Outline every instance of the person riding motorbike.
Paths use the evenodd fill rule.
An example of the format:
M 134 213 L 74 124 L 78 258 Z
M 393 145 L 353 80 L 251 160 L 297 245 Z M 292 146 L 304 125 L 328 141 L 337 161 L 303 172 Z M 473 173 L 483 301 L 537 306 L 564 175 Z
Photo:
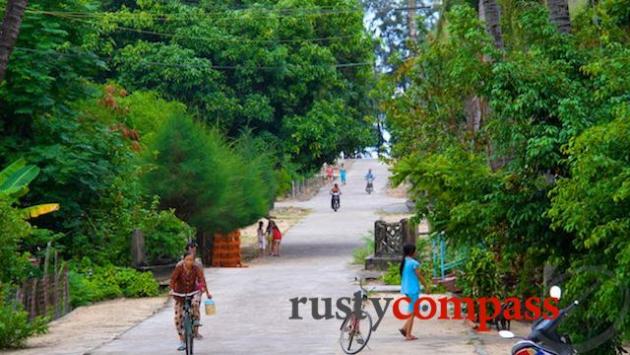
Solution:
M 365 177 L 367 183 L 366 187 L 366 191 L 369 193 L 371 193 L 373 189 L 373 182 L 375 179 L 375 177 L 370 168 L 368 171 L 368 172 Z
M 341 191 L 337 183 L 336 182 L 330 191 L 331 197 L 331 206 L 335 211 L 339 208 L 340 204 L 340 199 Z

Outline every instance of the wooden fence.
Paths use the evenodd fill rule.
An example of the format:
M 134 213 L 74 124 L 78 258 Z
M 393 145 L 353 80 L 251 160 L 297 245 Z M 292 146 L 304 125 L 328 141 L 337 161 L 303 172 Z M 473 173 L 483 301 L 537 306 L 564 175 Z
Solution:
M 22 284 L 15 292 L 15 299 L 16 303 L 22 304 L 30 319 L 40 316 L 48 316 L 52 320 L 56 319 L 66 314 L 71 311 L 69 290 L 68 271 L 67 265 L 62 261 L 61 262 L 57 251 L 52 248 L 51 241 L 47 246 L 45 255 L 42 266 L 43 276 L 29 279 Z M 32 259 L 35 266 L 39 266 L 39 259 Z
M 22 304 L 29 315 L 29 319 L 33 319 L 37 316 L 48 316 L 53 320 L 58 318 L 66 314 L 71 310 L 68 280 L 68 271 L 66 266 L 39 278 L 28 279 L 16 292 L 16 301 Z
M 321 175 L 317 175 L 310 178 L 306 178 L 298 180 L 292 180 L 292 186 L 291 193 L 290 197 L 294 199 L 307 199 L 311 197 L 317 193 L 321 187 L 325 185 L 326 181 L 326 177 Z

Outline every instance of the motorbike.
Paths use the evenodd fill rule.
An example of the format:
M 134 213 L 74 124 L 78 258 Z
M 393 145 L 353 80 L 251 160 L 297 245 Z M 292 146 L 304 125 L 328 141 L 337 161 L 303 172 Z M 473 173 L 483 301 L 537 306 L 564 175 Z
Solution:
M 340 207 L 340 193 L 338 192 L 334 192 L 336 193 L 331 193 L 332 197 L 331 202 L 331 206 L 334 211 L 337 212 Z
M 373 180 L 369 179 L 368 179 L 366 188 L 366 192 L 369 194 L 371 194 L 373 191 Z
M 567 336 L 560 336 L 557 332 L 557 328 L 565 316 L 577 306 L 579 302 L 576 300 L 567 307 L 561 310 L 555 319 L 540 319 L 532 325 L 530 333 L 527 337 L 516 337 L 512 332 L 505 330 L 500 331 L 499 335 L 503 338 L 509 339 L 513 338 L 520 339 L 511 349 L 511 355 L 570 355 L 577 354 L 577 351 L 571 346 L 570 341 Z M 562 292 L 559 286 L 552 286 L 550 290 L 550 296 L 559 300 Z

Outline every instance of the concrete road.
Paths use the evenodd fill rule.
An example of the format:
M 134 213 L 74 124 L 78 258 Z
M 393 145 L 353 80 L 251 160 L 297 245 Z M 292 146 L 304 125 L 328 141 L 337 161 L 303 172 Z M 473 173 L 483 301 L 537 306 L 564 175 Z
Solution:
M 300 307 L 301 320 L 290 320 L 292 306 L 289 300 L 295 297 L 333 297 L 333 302 L 339 297 L 350 296 L 357 289 L 353 279 L 360 267 L 351 264 L 353 249 L 363 244 L 362 239 L 373 227 L 378 209 L 396 209 L 404 204 L 405 200 L 388 197 L 385 193 L 388 174 L 388 168 L 375 160 L 357 160 L 349 172 L 347 185 L 342 187 L 341 208 L 337 213 L 331 210 L 328 189 L 324 189 L 310 201 L 290 203 L 293 205 L 312 209 L 312 213 L 294 227 L 284 236 L 281 256 L 258 259 L 245 268 L 205 269 L 206 277 L 217 306 L 217 314 L 210 317 L 203 315 L 201 333 L 205 338 L 195 343 L 195 354 L 340 354 L 338 343 L 340 320 L 314 320 L 311 316 L 311 302 Z M 436 322 L 416 325 L 416 334 L 421 340 L 414 342 L 404 342 L 396 330 L 400 322 L 389 316 L 370 341 L 371 349 L 364 352 L 374 354 L 405 353 L 435 354 L 439 353 L 470 354 L 476 351 L 469 343 L 465 329 L 458 323 L 455 328 Z M 178 344 L 174 328 L 172 307 L 170 306 L 125 333 L 117 339 L 91 352 L 97 354 L 177 354 L 176 348 Z M 368 196 L 364 191 L 364 174 L 371 167 L 376 175 L 374 194 Z M 439 327 L 445 327 L 451 330 L 445 331 Z M 320 301 L 320 312 L 323 307 Z

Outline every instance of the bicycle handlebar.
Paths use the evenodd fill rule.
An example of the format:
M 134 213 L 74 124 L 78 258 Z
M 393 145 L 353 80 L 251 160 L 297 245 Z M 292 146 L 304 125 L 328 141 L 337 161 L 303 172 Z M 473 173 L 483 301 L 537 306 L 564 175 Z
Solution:
M 178 293 L 171 290 L 170 294 L 173 296 L 184 297 L 188 297 L 193 296 L 198 293 L 200 293 L 200 291 L 198 290 L 188 293 Z

